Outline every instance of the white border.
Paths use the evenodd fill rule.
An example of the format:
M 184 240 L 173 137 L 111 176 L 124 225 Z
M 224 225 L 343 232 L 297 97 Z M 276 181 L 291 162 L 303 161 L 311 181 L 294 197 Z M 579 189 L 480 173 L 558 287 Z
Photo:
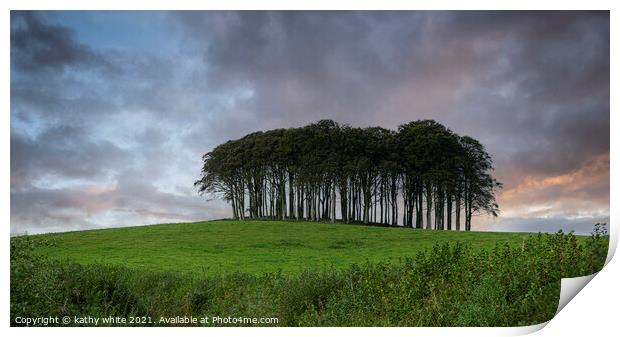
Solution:
M 10 41 L 10 9 L 224 9 L 428 9 L 563 9 L 567 10 L 596 9 L 611 10 L 611 60 L 618 59 L 617 47 L 618 25 L 614 23 L 618 16 L 615 12 L 619 2 L 592 0 L 586 2 L 580 1 L 493 1 L 487 0 L 455 1 L 438 0 L 425 2 L 397 1 L 384 0 L 379 2 L 363 1 L 315 1 L 307 3 L 279 0 L 266 0 L 258 2 L 235 0 L 208 3 L 208 7 L 195 1 L 187 0 L 166 1 L 160 0 L 127 2 L 119 0 L 100 1 L 68 0 L 62 1 L 24 0 L 20 1 L 4 1 L 0 3 L 2 23 L 0 38 L 3 47 L 2 60 L 2 101 L 5 106 L 0 135 L 0 147 L 5 164 L 0 166 L 1 186 L 4 191 L 1 204 L 5 230 L 5 238 L 2 242 L 2 250 L 5 255 L 2 261 L 2 321 L 4 332 L 14 336 L 45 334 L 50 336 L 83 335 L 85 331 L 78 328 L 56 328 L 52 329 L 30 328 L 9 328 L 9 255 L 8 239 L 10 235 L 10 164 L 10 114 L 9 89 L 10 63 L 9 59 Z M 611 227 L 613 249 L 609 252 L 608 265 L 553 319 L 545 325 L 521 328 L 378 328 L 374 329 L 356 328 L 308 328 L 277 328 L 273 329 L 257 328 L 211 328 L 207 330 L 195 328 L 114 328 L 115 333 L 125 333 L 135 335 L 166 336 L 172 333 L 196 335 L 234 335 L 243 333 L 261 336 L 282 336 L 295 335 L 316 337 L 317 332 L 328 335 L 353 334 L 364 336 L 387 334 L 395 336 L 409 336 L 414 333 L 426 336 L 485 336 L 527 334 L 545 327 L 537 334 L 547 336 L 586 335 L 605 336 L 615 334 L 619 295 L 617 282 L 620 268 L 617 259 L 609 261 L 616 246 L 618 234 L 615 226 Z M 616 157 L 618 146 L 618 118 L 611 112 L 611 196 L 610 219 L 615 219 L 619 209 L 617 200 L 618 182 L 613 169 L 619 167 Z M 618 94 L 615 86 L 619 73 L 612 63 L 611 92 L 611 111 L 615 111 L 614 94 Z M 88 335 L 105 336 L 111 332 L 105 328 L 88 328 Z

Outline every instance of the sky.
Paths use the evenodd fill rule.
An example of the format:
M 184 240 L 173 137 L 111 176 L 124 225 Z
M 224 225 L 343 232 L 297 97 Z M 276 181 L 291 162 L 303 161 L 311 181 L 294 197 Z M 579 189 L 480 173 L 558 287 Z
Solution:
M 302 126 L 324 118 L 357 127 L 378 126 L 395 129 L 401 124 L 418 119 L 434 119 L 460 135 L 468 135 L 481 141 L 493 158 L 496 178 L 504 184 L 497 197 L 501 212 L 498 218 L 482 216 L 473 219 L 473 230 L 554 232 L 561 229 L 587 235 L 596 222 L 609 222 L 610 168 L 610 39 L 609 12 L 423 12 L 182 12 L 64 11 L 34 12 L 11 11 L 11 155 L 11 233 L 37 233 L 216 219 L 233 215 L 227 203 L 199 196 L 193 186 L 200 173 L 202 155 L 221 143 L 258 130 Z

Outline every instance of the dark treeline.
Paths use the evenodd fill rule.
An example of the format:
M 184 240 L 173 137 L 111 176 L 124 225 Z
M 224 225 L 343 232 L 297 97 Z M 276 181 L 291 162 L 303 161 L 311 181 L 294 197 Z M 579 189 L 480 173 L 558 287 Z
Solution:
M 464 230 L 470 230 L 472 215 L 485 213 L 497 216 L 498 208 L 493 192 L 502 185 L 491 176 L 492 162 L 483 145 L 473 138 L 456 134 L 433 120 L 415 121 L 399 126 L 397 132 L 379 127 L 357 128 L 338 124 L 330 120 L 322 120 L 300 128 L 279 129 L 249 134 L 240 139 L 226 142 L 203 156 L 204 163 L 201 176 L 195 184 L 200 193 L 221 196 L 231 203 L 234 219 L 257 218 L 325 220 L 337 221 L 337 213 L 342 221 L 399 225 L 415 228 L 459 230 L 464 220 Z

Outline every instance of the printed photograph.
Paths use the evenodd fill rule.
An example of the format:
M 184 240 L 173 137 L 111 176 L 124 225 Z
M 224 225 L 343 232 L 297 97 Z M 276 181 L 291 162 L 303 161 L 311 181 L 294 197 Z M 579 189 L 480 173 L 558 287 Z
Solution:
M 610 216 L 610 11 L 15 11 L 10 11 L 10 327 L 523 327 L 549 322 L 558 310 L 562 279 L 592 275 L 602 269 L 608 256 Z

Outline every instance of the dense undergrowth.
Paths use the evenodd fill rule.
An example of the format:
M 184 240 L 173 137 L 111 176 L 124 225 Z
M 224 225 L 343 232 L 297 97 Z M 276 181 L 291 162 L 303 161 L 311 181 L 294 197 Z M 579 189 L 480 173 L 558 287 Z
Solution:
M 598 226 L 588 240 L 580 241 L 571 233 L 540 234 L 524 239 L 521 245 L 497 245 L 492 249 L 477 250 L 464 243 L 440 243 L 427 251 L 405 259 L 400 263 L 363 263 L 344 268 L 308 270 L 295 274 L 270 273 L 259 276 L 242 273 L 203 277 L 162 272 L 147 272 L 121 267 L 97 264 L 87 265 L 50 260 L 33 252 L 33 245 L 47 244 L 43 240 L 26 236 L 11 238 L 11 325 L 17 325 L 16 317 L 61 317 L 65 316 L 120 317 L 147 316 L 157 326 L 161 317 L 191 316 L 198 317 L 276 317 L 280 326 L 517 326 L 541 323 L 552 318 L 558 305 L 561 278 L 592 274 L 602 268 L 607 255 L 608 239 L 607 233 Z

